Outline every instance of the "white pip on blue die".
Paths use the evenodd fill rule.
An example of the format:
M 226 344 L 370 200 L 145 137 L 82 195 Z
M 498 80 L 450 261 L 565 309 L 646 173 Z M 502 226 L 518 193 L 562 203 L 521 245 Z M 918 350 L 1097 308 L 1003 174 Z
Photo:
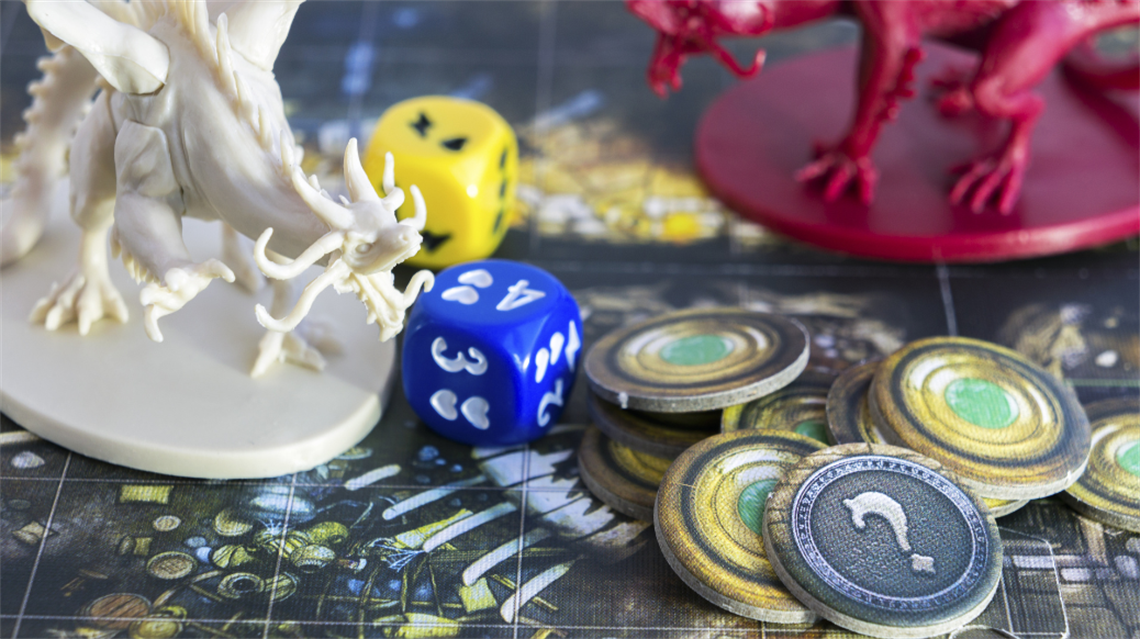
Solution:
M 420 295 L 409 317 L 403 341 L 402 372 L 405 395 L 417 415 L 436 432 L 452 439 L 475 445 L 509 445 L 533 440 L 544 434 L 557 421 L 574 385 L 582 349 L 582 324 L 578 305 L 565 287 L 554 276 L 534 266 L 507 260 L 480 260 L 451 267 L 437 274 L 432 291 Z

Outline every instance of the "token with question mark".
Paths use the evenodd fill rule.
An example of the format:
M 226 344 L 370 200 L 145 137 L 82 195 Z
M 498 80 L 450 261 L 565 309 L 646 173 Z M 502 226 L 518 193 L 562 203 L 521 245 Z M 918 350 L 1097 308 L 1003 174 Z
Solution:
M 840 627 L 877 637 L 930 637 L 958 628 L 979 615 L 997 591 L 1002 569 L 1002 545 L 994 518 L 980 498 L 960 485 L 956 476 L 936 461 L 909 450 L 888 445 L 857 443 L 827 448 L 803 458 L 782 477 L 769 496 L 762 528 L 766 555 L 785 586 L 805 605 Z

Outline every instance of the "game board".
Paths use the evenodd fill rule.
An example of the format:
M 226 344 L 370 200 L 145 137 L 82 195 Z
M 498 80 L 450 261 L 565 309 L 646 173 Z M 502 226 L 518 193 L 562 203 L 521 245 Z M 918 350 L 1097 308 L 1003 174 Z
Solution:
M 397 392 L 379 425 L 360 445 L 315 470 L 261 481 L 193 481 L 133 471 L 84 458 L 30 436 L 5 417 L 0 428 L 0 635 L 7 637 L 380 637 L 847 637 L 835 626 L 778 626 L 732 616 L 690 591 L 666 564 L 649 525 L 613 512 L 592 498 L 578 479 L 574 454 L 588 418 L 585 383 L 579 383 L 558 427 L 534 444 L 507 450 L 472 449 L 431 434 Z M 577 298 L 583 312 L 585 347 L 626 322 L 692 306 L 737 305 L 795 316 L 812 334 L 812 366 L 837 370 L 928 335 L 955 334 L 986 339 L 1014 348 L 1066 380 L 1085 402 L 1112 397 L 1140 399 L 1140 243 L 1127 243 L 1055 258 L 982 266 L 907 266 L 855 260 L 802 247 L 734 216 L 704 192 L 690 163 L 692 132 L 705 107 L 735 80 L 706 60 L 690 63 L 685 91 L 662 103 L 642 83 L 653 34 L 616 2 L 311 2 L 301 7 L 276 69 L 292 124 L 306 147 L 306 166 L 332 191 L 347 137 L 367 137 L 373 119 L 395 101 L 428 93 L 463 95 L 487 102 L 515 126 L 522 144 L 519 216 L 497 256 L 534 262 L 560 278 Z M 1013 637 L 1131 637 L 1140 631 L 1140 537 L 1085 520 L 1056 499 L 1047 498 L 998 521 L 1006 556 L 1002 586 L 990 607 L 959 636 L 981 636 L 988 627 Z M 19 3 L 0 3 L 0 118 L 4 179 L 9 179 L 10 147 L 43 41 Z M 853 26 L 835 23 L 768 39 L 769 62 L 857 39 Z

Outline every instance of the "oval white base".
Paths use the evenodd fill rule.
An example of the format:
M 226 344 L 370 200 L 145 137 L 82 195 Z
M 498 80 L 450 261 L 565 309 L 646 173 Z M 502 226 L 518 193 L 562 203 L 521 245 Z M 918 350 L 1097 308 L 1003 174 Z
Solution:
M 94 458 L 157 473 L 204 478 L 244 478 L 269 477 L 311 469 L 359 442 L 377 423 L 391 391 L 396 371 L 395 342 L 379 343 L 377 326 L 365 325 L 366 308 L 352 295 L 322 294 L 309 317 L 328 324 L 344 353 L 327 357 L 328 365 L 323 373 L 281 363 L 259 380 L 248 376 L 264 329 L 257 323 L 253 308 L 258 302 L 270 307 L 271 286 L 251 296 L 238 286 L 217 280 L 179 311 L 159 320 L 166 341 L 154 344 L 144 335 L 139 290 L 118 261 L 111 265 L 112 278 L 128 305 L 130 322 L 100 321 L 82 338 L 73 323 L 52 333 L 26 319 L 35 302 L 49 291 L 53 281 L 63 281 L 75 266 L 80 232 L 63 211 L 55 211 L 42 242 L 22 260 L 0 272 L 0 409 L 22 426 L 48 440 Z M 184 237 L 196 261 L 220 256 L 220 225 L 185 219 Z M 301 287 L 321 271 L 316 267 L 296 280 Z

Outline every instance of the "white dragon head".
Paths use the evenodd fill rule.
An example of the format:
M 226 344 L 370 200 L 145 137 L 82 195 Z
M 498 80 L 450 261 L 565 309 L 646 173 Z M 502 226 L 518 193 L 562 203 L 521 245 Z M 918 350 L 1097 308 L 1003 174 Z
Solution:
M 262 305 L 257 307 L 257 319 L 268 329 L 280 331 L 291 331 L 308 312 L 317 295 L 331 285 L 339 292 L 353 292 L 367 305 L 369 323 L 379 322 L 382 341 L 398 333 L 402 326 L 403 312 L 414 300 L 420 287 L 430 291 L 434 278 L 430 271 L 420 271 L 414 275 L 405 292 L 398 292 L 393 283 L 392 268 L 417 252 L 422 242 L 421 232 L 426 221 L 426 209 L 422 195 L 415 185 L 410 187 L 414 208 L 414 217 L 398 222 L 395 213 L 405 200 L 404 191 L 394 185 L 393 157 L 388 153 L 381 184 L 385 196 L 380 197 L 360 163 L 356 139 L 352 139 L 345 150 L 344 175 L 349 197 L 337 202 L 319 188 L 314 177 L 307 178 L 295 164 L 291 144 L 282 143 L 282 163 L 291 173 L 293 186 L 306 203 L 331 229 L 293 261 L 277 262 L 266 253 L 273 229 L 267 228 L 255 244 L 254 259 L 265 276 L 277 279 L 292 279 L 321 260 L 328 259 L 327 269 L 305 288 L 292 312 L 282 319 L 274 319 Z

